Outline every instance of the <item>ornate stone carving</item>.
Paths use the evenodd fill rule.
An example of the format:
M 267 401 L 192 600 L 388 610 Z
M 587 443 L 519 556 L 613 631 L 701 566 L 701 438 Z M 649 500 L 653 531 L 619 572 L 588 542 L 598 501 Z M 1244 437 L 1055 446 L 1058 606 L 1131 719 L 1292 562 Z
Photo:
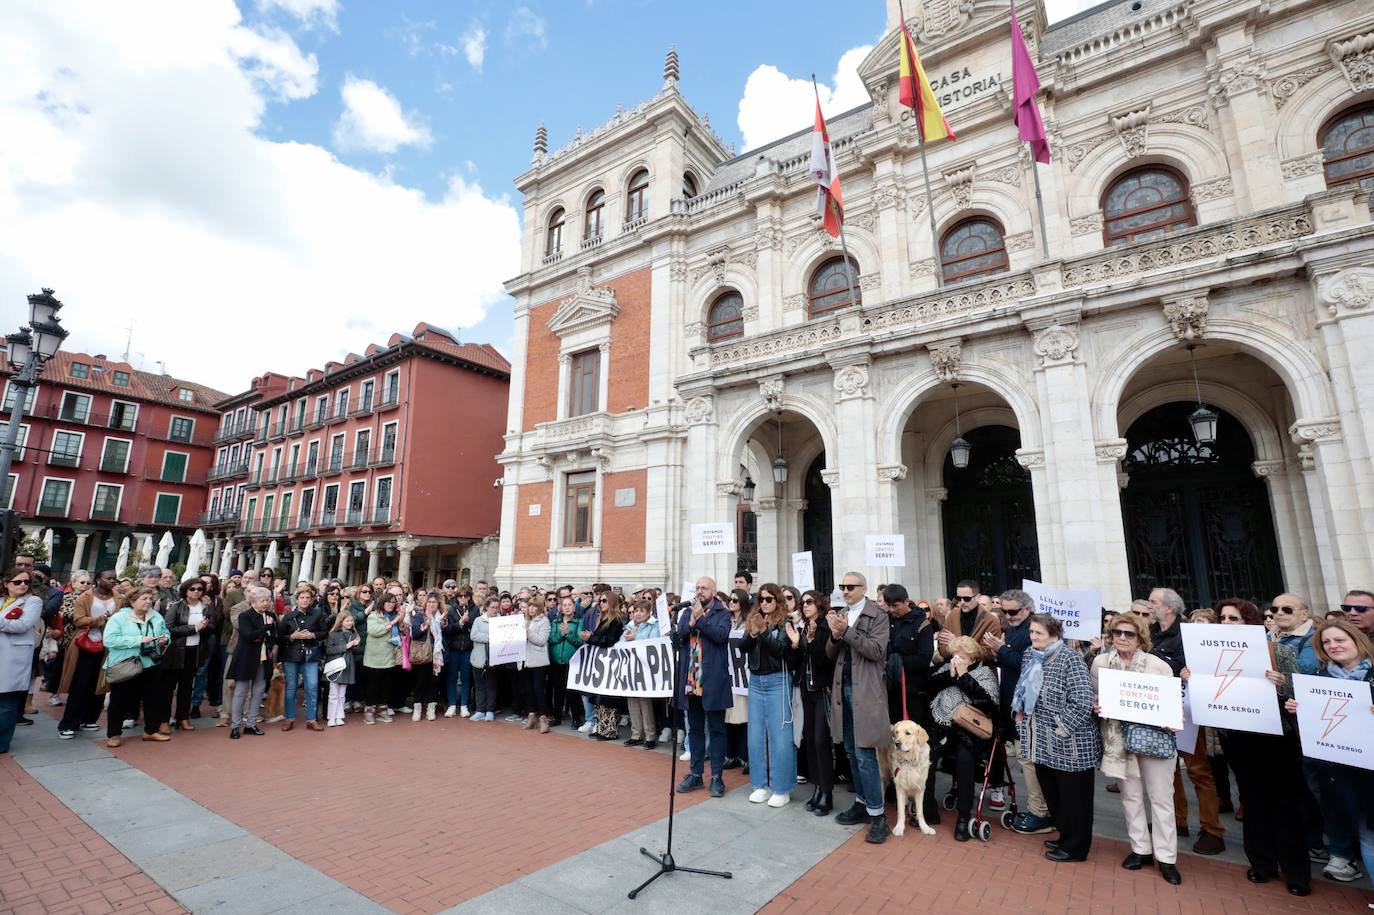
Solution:
M 1282 174 L 1285 179 L 1291 179 L 1314 174 L 1322 174 L 1324 169 L 1324 152 L 1318 151 L 1284 160 L 1281 165 Z
M 1224 176 L 1192 186 L 1192 195 L 1195 202 L 1200 203 L 1231 196 L 1233 190 L 1232 181 L 1229 176 Z
M 895 482 L 902 481 L 907 477 L 908 469 L 906 465 L 898 463 L 899 464 L 880 464 L 877 471 L 878 481 Z
M 743 308 L 741 313 L 743 318 L 747 323 L 759 320 L 759 310 L 758 306 L 755 302 L 754 304 L 746 304 Z
M 619 309 L 614 291 L 607 287 L 593 286 L 591 266 L 584 266 L 577 269 L 575 294 L 563 301 L 548 322 L 548 328 L 560 337 L 572 332 L 611 323 L 618 314 Z
M 1332 60 L 1341 70 L 1355 93 L 1363 92 L 1374 88 L 1374 30 L 1343 41 L 1333 41 L 1328 48 Z
M 1091 152 L 1104 143 L 1116 136 L 1116 133 L 1103 133 L 1085 139 L 1068 147 L 1066 155 L 1070 172 L 1075 171 L 1086 159 Z
M 962 344 L 960 339 L 939 341 L 928 344 L 928 350 L 932 365 L 937 375 L 943 382 L 950 383 L 958 380 L 961 366 Z
M 912 261 L 909 265 L 909 277 L 916 278 L 935 275 L 935 263 L 933 258 L 928 258 L 916 261 Z
M 1269 85 L 1270 93 L 1274 100 L 1275 109 L 1281 110 L 1291 97 L 1303 86 L 1314 78 L 1331 69 L 1332 63 L 1322 63 L 1272 80 Z
M 1057 324 L 1053 324 L 1036 334 L 1034 347 L 1036 354 L 1042 357 L 1042 365 L 1048 366 L 1071 361 L 1079 343 L 1078 333 L 1075 329 Z
M 944 487 L 931 487 L 926 490 L 926 495 L 928 500 L 939 503 L 947 500 L 948 496 L 948 490 Z
M 881 288 L 881 275 L 877 273 L 866 273 L 861 276 L 859 280 L 859 286 L 860 290 L 866 292 Z
M 727 481 L 718 481 L 716 485 L 717 494 L 725 496 L 736 496 L 740 495 L 742 484 L 736 480 L 729 480 Z
M 1260 460 L 1252 463 L 1252 471 L 1257 478 L 1265 479 L 1284 475 L 1287 471 L 1288 465 L 1285 460 Z
M 1220 107 L 1238 95 L 1267 88 L 1267 71 L 1262 62 L 1255 59 L 1245 58 L 1218 68 L 1213 74 L 1208 92 L 1212 99 L 1213 107 Z
M 1128 449 L 1128 442 L 1124 439 L 1096 442 L 1095 449 L 1096 460 L 1101 463 L 1114 463 L 1124 458 Z
M 1018 449 L 1014 455 L 1017 462 L 1020 466 L 1028 470 L 1045 467 L 1045 457 L 1043 449 Z
M 741 252 L 738 257 L 739 262 L 751 270 L 756 268 L 758 258 L 757 249 L 751 248 Z
M 985 176 L 986 180 L 1005 184 L 1019 188 L 1022 184 L 1022 168 L 1018 165 L 1008 165 L 989 173 Z
M 1004 244 L 1007 251 L 1011 253 L 1032 249 L 1035 245 L 1033 231 L 1027 231 L 1004 237 Z
M 1207 108 L 1203 104 L 1160 116 L 1152 119 L 1154 123 L 1167 123 L 1182 124 L 1206 129 L 1210 127 Z
M 964 168 L 944 173 L 945 182 L 954 199 L 956 209 L 961 210 L 969 208 L 972 204 L 973 182 L 976 166 L 970 165 Z
M 548 479 L 552 479 L 554 470 L 554 464 L 552 458 L 548 455 L 541 455 L 536 458 L 536 463 L 541 469 Z
M 759 225 L 755 232 L 754 245 L 755 250 L 769 249 L 778 251 L 782 250 L 784 242 L 784 234 L 780 223 L 776 221 L 769 221 Z
M 835 373 L 833 384 L 838 400 L 844 400 L 856 397 L 866 396 L 869 382 L 869 373 L 867 364 L 854 364 L 843 367 Z
M 698 425 L 709 423 L 713 417 L 713 398 L 709 395 L 700 395 L 689 400 L 686 406 L 685 413 L 686 422 L 690 425 Z
M 804 308 L 806 303 L 806 295 L 799 293 L 783 297 L 783 304 L 784 310 L 795 310 Z
M 1134 158 L 1144 154 L 1147 147 L 1147 135 L 1150 110 L 1150 105 L 1145 107 L 1119 116 L 1113 116 L 1111 120 L 1115 131 L 1126 152 L 1128 157 Z
M 1299 447 L 1298 460 L 1298 464 L 1300 472 L 1311 472 L 1315 470 L 1315 452 L 1310 444 L 1304 444 Z
M 904 204 L 907 200 L 907 192 L 904 186 L 899 183 L 893 178 L 876 185 L 873 194 L 873 203 L 876 209 L 883 209 Z
M 807 230 L 788 239 L 787 244 L 787 253 L 790 257 L 801 247 L 814 241 L 824 249 L 839 248 L 839 239 L 831 236 L 818 222 Z
M 1176 337 L 1183 341 L 1192 341 L 1200 339 L 1204 336 L 1209 303 L 1206 296 L 1189 296 L 1164 302 L 1164 315 Z
M 1099 211 L 1088 215 L 1076 218 L 1070 220 L 1070 233 L 1075 236 L 1099 233 L 1103 230 L 1103 213 Z
M 1289 430 L 1292 440 L 1300 445 L 1322 441 L 1335 441 L 1340 440 L 1342 433 L 1339 417 L 1328 417 L 1311 420 L 1298 420 L 1290 426 Z
M 833 489 L 839 481 L 840 473 L 838 469 L 824 469 L 820 471 L 821 480 L 830 488 Z
M 770 410 L 781 410 L 785 382 L 782 377 L 764 378 L 759 381 L 759 394 Z
M 1354 267 L 1343 270 L 1319 284 L 1318 295 L 1333 316 L 1343 310 L 1348 311 L 1364 310 L 1374 304 L 1374 269 L 1362 267 Z
M 689 340 L 703 339 L 706 331 L 705 323 L 699 322 L 691 322 L 686 325 L 686 330 Z
M 974 0 L 923 0 L 919 3 L 917 14 L 907 19 L 907 23 L 915 37 L 925 40 L 933 39 L 954 31 L 966 24 L 972 18 L 974 7 Z
M 685 257 L 674 255 L 670 261 L 669 267 L 670 279 L 674 282 L 686 282 L 689 277 L 689 271 Z
M 862 329 L 867 332 L 887 329 L 904 328 L 957 315 L 964 315 L 984 309 L 1012 305 L 1035 294 L 1036 286 L 1029 276 L 1014 279 L 962 285 L 955 291 L 945 291 L 920 300 L 868 315 L 862 320 Z

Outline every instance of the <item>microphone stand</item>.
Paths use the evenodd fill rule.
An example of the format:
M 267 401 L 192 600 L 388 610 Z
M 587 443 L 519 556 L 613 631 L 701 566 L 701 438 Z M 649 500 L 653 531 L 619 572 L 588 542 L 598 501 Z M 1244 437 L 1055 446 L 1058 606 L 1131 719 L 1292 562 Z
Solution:
M 655 854 L 644 847 L 640 847 L 641 854 L 658 862 L 659 868 L 653 875 L 628 893 L 628 898 L 632 900 L 643 890 L 660 877 L 676 872 L 681 872 L 732 879 L 732 872 L 718 871 L 679 866 L 672 855 L 672 844 L 677 780 L 676 775 L 678 758 L 677 743 L 678 728 L 676 715 L 670 715 L 672 736 L 669 754 L 671 758 L 670 772 L 668 827 L 666 848 L 663 854 Z M 675 625 L 671 635 L 675 655 L 677 654 L 681 638 Z M 676 690 L 676 675 L 674 681 Z

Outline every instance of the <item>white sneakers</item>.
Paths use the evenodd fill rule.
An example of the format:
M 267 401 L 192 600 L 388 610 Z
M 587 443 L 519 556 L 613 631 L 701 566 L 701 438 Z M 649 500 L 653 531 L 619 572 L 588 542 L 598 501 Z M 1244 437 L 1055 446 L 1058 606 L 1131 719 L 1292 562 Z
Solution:
M 467 706 L 462 706 L 460 712 L 461 718 L 469 718 L 471 713 Z
M 451 718 L 455 717 L 457 710 L 455 706 L 451 705 L 447 707 L 444 716 L 446 718 Z M 463 717 L 467 717 L 466 713 L 466 709 L 464 709 L 465 713 Z
M 579 733 L 588 734 L 594 729 L 595 725 L 593 721 L 586 721 L 577 729 Z
M 658 742 L 662 743 L 666 743 L 671 740 L 672 732 L 670 728 L 663 728 L 658 737 Z
M 63 705 L 63 701 L 59 695 L 53 693 L 48 700 L 48 705 L 55 707 Z
M 417 702 L 414 707 L 412 713 L 412 721 L 417 722 L 421 720 L 423 712 L 421 704 Z
M 775 793 L 768 799 L 768 806 L 772 808 L 780 808 L 786 805 L 790 802 L 790 794 L 784 793 Z
M 1336 855 L 1331 855 L 1329 862 L 1323 869 L 1324 875 L 1333 880 L 1341 882 L 1354 882 L 1362 877 L 1362 872 L 1358 864 Z
M 761 788 L 753 791 L 749 797 L 749 801 L 756 804 L 763 803 L 769 800 L 771 793 L 768 788 Z
M 691 757 L 690 751 L 684 751 L 679 757 L 679 761 L 690 761 Z

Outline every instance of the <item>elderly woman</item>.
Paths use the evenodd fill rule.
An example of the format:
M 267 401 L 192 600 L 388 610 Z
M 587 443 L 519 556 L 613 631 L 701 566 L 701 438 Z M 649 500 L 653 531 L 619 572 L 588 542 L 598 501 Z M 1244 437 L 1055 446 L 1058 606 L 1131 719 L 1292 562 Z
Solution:
M 1173 774 L 1178 762 L 1172 739 L 1166 738 L 1169 748 L 1167 758 L 1130 751 L 1127 745 L 1126 730 L 1145 726 L 1103 717 L 1100 723 L 1103 748 L 1101 768 L 1104 775 L 1119 780 L 1121 800 L 1125 814 L 1131 849 L 1122 864 L 1123 869 L 1137 870 L 1156 862 L 1164 879 L 1174 886 L 1182 882 L 1176 865 L 1177 835 L 1173 799 Z M 1095 696 L 1102 669 L 1119 670 L 1173 679 L 1173 672 L 1167 663 L 1149 653 L 1151 645 L 1150 632 L 1143 619 L 1130 613 L 1121 613 L 1112 617 L 1105 633 L 1108 640 L 1091 665 Z M 1149 802 L 1148 817 L 1145 800 L 1147 794 Z M 1093 712 L 1101 712 L 1095 701 Z M 1176 690 L 1180 687 L 1176 682 L 1170 685 Z
M 930 704 L 932 731 L 932 771 L 941 757 L 953 759 L 957 818 L 954 835 L 956 841 L 967 842 L 972 838 L 969 828 L 975 786 L 988 753 L 992 752 L 992 739 L 979 736 L 955 723 L 954 716 L 959 706 L 967 704 L 993 721 L 999 720 L 998 700 L 999 688 L 995 668 L 984 662 L 985 652 L 970 636 L 958 636 L 949 643 L 950 659 L 931 675 L 925 686 L 932 698 Z
M 71 677 L 70 673 L 74 668 L 75 656 L 80 653 L 71 645 L 77 634 L 74 624 L 74 613 L 76 601 L 84 594 L 91 590 L 93 582 L 90 572 L 83 570 L 76 570 L 71 573 L 70 587 L 61 600 L 59 613 L 62 623 L 62 631 L 58 644 L 56 679 L 48 684 L 47 691 L 51 693 L 49 704 L 55 707 L 62 704 L 60 694 L 66 691 L 62 684 L 69 684 Z M 69 664 L 67 660 L 70 655 L 74 660 Z
M 1046 858 L 1054 862 L 1085 861 L 1092 843 L 1094 772 L 1102 756 L 1101 736 L 1092 712 L 1094 696 L 1091 674 L 1077 651 L 1065 650 L 1062 622 L 1047 613 L 1033 615 L 1030 625 L 1030 644 L 1012 700 L 1022 753 L 1032 761 L 1052 819 L 1060 833 L 1059 840 L 1047 840 Z
M 261 737 L 264 733 L 258 726 L 258 715 L 268 680 L 272 675 L 279 622 L 272 590 L 260 586 L 249 589 L 246 599 L 249 606 L 239 614 L 236 623 L 237 632 L 235 648 L 229 662 L 228 675 L 234 682 L 231 715 L 231 739 L 239 739 L 243 731 Z
M 29 593 L 32 581 L 32 571 L 13 567 L 5 574 L 5 595 L 0 604 L 0 754 L 8 752 L 16 725 L 20 717 L 31 681 L 34 632 L 42 611 L 42 603 L 39 597 Z
M 123 722 L 134 719 L 141 705 L 143 712 L 144 741 L 167 742 L 171 736 L 160 732 L 162 704 L 161 674 L 157 667 L 171 638 L 162 616 L 153 609 L 157 593 L 153 587 L 138 587 L 130 593 L 127 607 L 116 612 L 105 625 L 103 634 L 106 651 L 105 667 L 107 680 L 113 679 L 113 668 L 134 659 L 142 668 L 135 676 L 111 684 L 109 708 L 107 714 L 107 747 L 121 746 Z

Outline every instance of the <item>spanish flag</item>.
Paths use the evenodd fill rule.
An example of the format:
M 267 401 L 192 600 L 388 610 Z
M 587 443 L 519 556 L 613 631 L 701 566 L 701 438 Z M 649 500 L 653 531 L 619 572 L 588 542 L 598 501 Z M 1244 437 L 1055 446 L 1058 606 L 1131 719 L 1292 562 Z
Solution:
M 947 138 L 952 141 L 957 139 L 946 120 L 927 79 L 904 18 L 901 27 L 899 77 L 899 100 L 901 104 L 912 109 L 924 142 L 930 142 Z

